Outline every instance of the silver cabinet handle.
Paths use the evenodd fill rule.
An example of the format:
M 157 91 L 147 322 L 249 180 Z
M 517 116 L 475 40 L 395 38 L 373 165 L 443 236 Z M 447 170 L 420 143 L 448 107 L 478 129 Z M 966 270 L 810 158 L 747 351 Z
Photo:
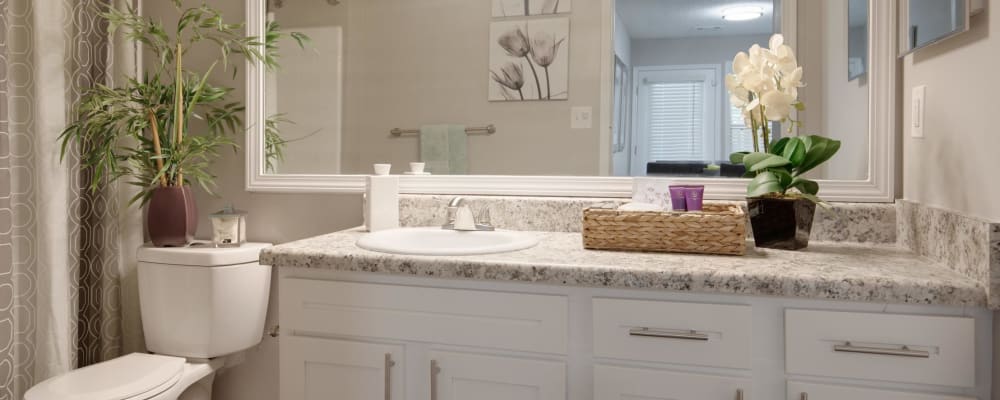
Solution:
M 866 354 L 881 355 L 905 357 L 920 358 L 930 358 L 930 354 L 928 351 L 914 350 L 911 349 L 907 346 L 902 346 L 899 348 L 885 348 L 862 346 L 854 346 L 851 342 L 847 342 L 842 345 L 835 345 L 833 348 L 835 352 L 857 353 Z
M 385 394 L 384 396 L 385 400 L 391 400 L 391 368 L 397 364 L 392 360 L 392 356 L 389 352 L 385 354 L 384 375 L 384 386 Z
M 659 330 L 645 327 L 638 327 L 629 329 L 629 335 L 632 336 L 651 337 L 662 338 L 688 340 L 703 341 L 708 341 L 709 337 L 707 334 L 699 333 L 693 330 L 687 332 Z
M 431 395 L 430 400 L 437 400 L 438 387 L 437 386 L 437 376 L 440 371 L 437 360 L 430 360 L 430 389 Z
M 736 400 L 744 400 L 744 392 L 742 389 L 738 389 L 736 395 Z

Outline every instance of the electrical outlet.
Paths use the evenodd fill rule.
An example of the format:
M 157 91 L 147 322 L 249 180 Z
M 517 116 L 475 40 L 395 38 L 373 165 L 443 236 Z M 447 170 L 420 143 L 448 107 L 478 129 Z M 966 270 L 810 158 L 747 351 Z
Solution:
M 913 87 L 911 97 L 911 125 L 910 129 L 912 138 L 924 138 L 926 94 L 926 86 L 924 85 Z
M 571 129 L 591 129 L 593 126 L 593 107 L 572 107 L 571 112 Z

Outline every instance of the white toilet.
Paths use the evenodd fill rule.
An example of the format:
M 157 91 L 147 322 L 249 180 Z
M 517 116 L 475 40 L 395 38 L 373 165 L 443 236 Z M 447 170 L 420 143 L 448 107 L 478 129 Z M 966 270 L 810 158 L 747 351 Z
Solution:
M 48 379 L 31 388 L 25 395 L 25 400 L 206 400 L 211 398 L 211 388 L 215 373 L 225 362 L 225 357 L 256 345 L 260 342 L 263 334 L 270 286 L 270 267 L 258 264 L 259 252 L 269 244 L 248 243 L 238 248 L 214 248 L 205 244 L 184 248 L 161 248 L 143 247 L 138 250 L 138 278 L 143 327 L 147 348 L 152 354 L 134 353 Z

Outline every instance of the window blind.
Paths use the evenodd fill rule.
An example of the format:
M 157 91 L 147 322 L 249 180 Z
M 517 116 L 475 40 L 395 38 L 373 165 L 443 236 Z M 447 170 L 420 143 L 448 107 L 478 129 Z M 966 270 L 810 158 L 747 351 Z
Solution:
M 730 111 L 729 138 L 732 151 L 736 152 L 744 151 L 753 152 L 753 137 L 751 128 L 745 125 L 745 121 L 739 108 L 735 107 L 730 104 Z M 781 138 L 781 124 L 772 122 L 770 134 L 772 143 Z M 758 145 L 763 150 L 763 142 L 762 138 L 758 137 Z
M 729 136 L 731 148 L 733 152 L 748 151 L 753 151 L 753 138 L 751 129 L 745 125 L 745 121 L 740 108 L 733 106 L 730 102 L 730 121 L 729 125 L 730 129 Z
M 704 81 L 691 81 L 690 82 L 648 83 L 647 114 L 648 128 L 648 161 L 677 161 L 700 160 L 704 158 L 703 148 L 704 144 Z

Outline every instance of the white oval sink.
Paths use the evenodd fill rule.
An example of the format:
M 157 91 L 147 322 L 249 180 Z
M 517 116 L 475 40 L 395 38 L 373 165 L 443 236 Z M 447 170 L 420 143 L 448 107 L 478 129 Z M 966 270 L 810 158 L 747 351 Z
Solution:
M 512 231 L 463 231 L 445 230 L 438 227 L 423 227 L 421 228 L 401 228 L 369 233 L 358 240 L 357 246 L 364 249 L 379 252 L 404 255 L 447 256 L 478 255 L 511 252 L 531 248 L 538 244 L 539 238 L 535 235 Z

